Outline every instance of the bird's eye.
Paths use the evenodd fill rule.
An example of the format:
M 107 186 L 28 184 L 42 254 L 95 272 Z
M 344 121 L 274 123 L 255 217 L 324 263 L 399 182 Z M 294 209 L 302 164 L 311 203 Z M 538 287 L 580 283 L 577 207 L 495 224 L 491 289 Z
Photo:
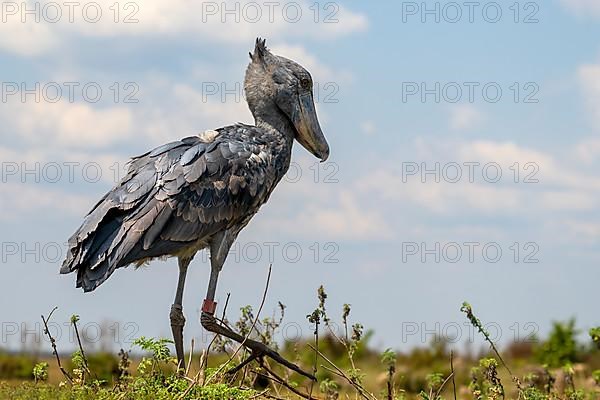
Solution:
M 302 78 L 300 82 L 302 87 L 302 88 L 306 89 L 310 89 L 311 87 L 311 83 L 310 79 L 306 78 Z

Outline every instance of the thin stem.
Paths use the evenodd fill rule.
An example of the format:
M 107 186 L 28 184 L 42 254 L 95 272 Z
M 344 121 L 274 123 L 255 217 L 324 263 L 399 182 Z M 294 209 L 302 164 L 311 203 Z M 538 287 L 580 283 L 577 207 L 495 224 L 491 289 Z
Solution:
M 45 328 L 44 333 L 49 337 L 53 350 L 53 354 L 55 355 L 59 369 L 71 384 L 73 382 L 72 378 L 68 372 L 64 368 L 61 363 L 61 361 L 57 351 L 56 341 L 52 336 L 49 330 L 48 326 L 48 322 L 53 314 L 59 307 L 54 307 L 52 311 L 51 311 L 46 319 L 42 314 L 41 317 Z
M 454 374 L 453 371 L 443 382 L 439 389 L 437 391 L 435 395 L 436 396 L 431 398 L 436 399 L 437 399 L 448 381 L 453 378 Z
M 267 371 L 274 379 L 277 383 L 279 383 L 284 386 L 289 390 L 301 397 L 308 400 L 319 400 L 309 395 L 305 394 L 301 392 L 294 388 L 290 385 L 282 378 L 273 371 L 268 367 L 262 363 L 261 362 L 261 367 Z
M 77 322 L 78 317 L 76 316 L 73 317 L 77 317 L 77 318 L 72 318 L 72 321 L 76 335 L 78 341 L 78 345 L 83 359 L 84 365 L 85 368 L 87 373 L 90 374 L 91 370 L 90 372 L 88 361 L 84 351 L 80 337 L 79 330 L 78 332 Z
M 192 362 L 194 349 L 195 340 L 192 337 L 191 341 L 191 345 L 188 363 L 187 366 L 185 373 L 185 376 L 188 376 Z
M 450 360 L 452 379 L 453 388 L 454 400 L 456 400 L 457 399 L 456 392 L 455 373 L 454 371 L 453 360 L 454 356 L 454 352 L 451 350 L 450 356 Z
M 363 387 L 348 376 L 338 367 L 322 353 L 315 348 L 310 344 L 307 345 L 318 352 L 321 357 L 326 361 L 334 368 L 337 370 L 341 377 L 342 377 L 356 389 L 361 396 L 367 399 L 377 400 L 374 395 L 366 391 Z
M 313 368 L 313 375 L 316 376 L 317 372 L 318 359 L 319 351 L 319 334 L 318 336 L 319 330 L 319 322 L 318 318 L 315 322 L 315 329 L 314 333 L 315 339 L 315 356 Z M 310 388 L 309 393 L 309 397 L 312 396 L 313 389 L 314 385 L 314 381 L 311 380 Z

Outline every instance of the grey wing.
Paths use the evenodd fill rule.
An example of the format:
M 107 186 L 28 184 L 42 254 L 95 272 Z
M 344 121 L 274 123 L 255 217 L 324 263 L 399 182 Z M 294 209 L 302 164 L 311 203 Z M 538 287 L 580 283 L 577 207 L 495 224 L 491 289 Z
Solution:
M 112 190 L 104 196 L 86 217 L 82 225 L 70 239 L 67 257 L 61 269 L 61 273 L 77 272 L 77 286 L 89 292 L 102 283 L 118 268 L 135 262 L 140 263 L 150 258 L 177 254 L 209 238 L 217 232 L 246 223 L 249 219 L 267 199 L 276 183 L 270 156 L 265 145 L 243 137 L 225 137 L 221 135 L 208 144 L 196 137 L 188 138 L 165 145 L 132 160 L 126 177 Z

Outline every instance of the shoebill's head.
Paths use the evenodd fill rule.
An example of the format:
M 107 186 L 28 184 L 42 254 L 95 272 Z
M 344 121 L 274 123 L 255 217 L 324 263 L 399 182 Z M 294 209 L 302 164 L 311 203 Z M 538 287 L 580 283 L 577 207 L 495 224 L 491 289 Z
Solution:
M 329 157 L 329 147 L 319 124 L 313 98 L 313 83 L 310 73 L 304 68 L 295 62 L 286 58 L 272 54 L 266 47 L 265 40 L 257 39 L 254 52 L 250 54 L 251 62 L 247 68 L 244 85 L 247 101 L 254 116 L 268 121 L 269 116 L 284 115 L 295 129 L 295 138 L 304 148 L 323 161 Z

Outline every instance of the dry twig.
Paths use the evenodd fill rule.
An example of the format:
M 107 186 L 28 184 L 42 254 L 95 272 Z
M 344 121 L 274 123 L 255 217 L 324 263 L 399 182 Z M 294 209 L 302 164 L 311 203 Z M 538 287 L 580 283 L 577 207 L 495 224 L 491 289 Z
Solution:
M 308 344 L 312 349 L 318 352 L 320 356 L 332 366 L 338 373 L 338 375 L 344 379 L 356 389 L 361 396 L 368 400 L 377 400 L 375 396 L 364 389 L 360 384 L 356 382 L 352 379 L 342 370 L 330 360 L 322 353 L 310 344 Z
M 44 326 L 44 332 L 49 338 L 51 345 L 53 349 L 53 353 L 56 358 L 58 366 L 60 370 L 70 383 L 73 382 L 72 378 L 68 372 L 64 368 L 61 363 L 61 361 L 57 351 L 56 341 L 52 336 L 50 332 L 48 327 L 48 323 L 52 315 L 59 307 L 54 307 L 46 319 L 42 314 L 41 316 Z
M 453 363 L 454 353 L 451 349 L 450 358 L 450 362 L 452 378 L 453 390 L 454 400 L 456 400 L 457 399 L 456 394 L 456 390 L 455 375 Z

